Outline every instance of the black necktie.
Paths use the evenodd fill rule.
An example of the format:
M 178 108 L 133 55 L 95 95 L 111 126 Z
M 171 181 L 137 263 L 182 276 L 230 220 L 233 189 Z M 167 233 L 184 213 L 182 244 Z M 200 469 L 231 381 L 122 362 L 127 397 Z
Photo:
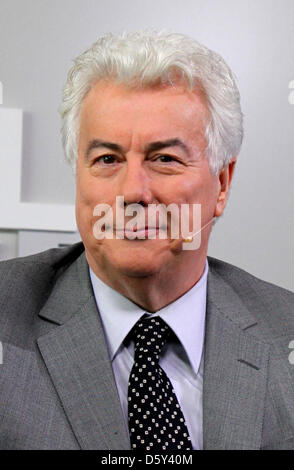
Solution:
M 128 387 L 128 412 L 131 447 L 136 450 L 165 451 L 192 450 L 191 442 L 185 420 L 171 383 L 164 371 L 158 364 L 161 351 L 171 332 L 169 326 L 159 317 L 151 318 L 144 315 L 136 324 L 130 333 L 135 342 L 134 363 L 130 375 Z

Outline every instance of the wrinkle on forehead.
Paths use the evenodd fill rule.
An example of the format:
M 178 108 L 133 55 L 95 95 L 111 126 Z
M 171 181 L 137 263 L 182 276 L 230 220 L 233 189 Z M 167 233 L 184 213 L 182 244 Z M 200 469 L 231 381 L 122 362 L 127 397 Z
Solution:
M 96 82 L 87 95 L 83 102 L 81 114 L 81 131 L 91 132 L 95 129 L 96 135 L 90 135 L 91 139 L 95 138 L 114 142 L 113 138 L 115 134 L 115 142 L 129 149 L 131 148 L 138 152 L 150 142 L 178 138 L 182 140 L 202 141 L 201 147 L 206 147 L 205 130 L 208 119 L 208 111 L 203 94 L 186 88 L 182 85 L 130 90 L 124 86 L 109 82 Z M 154 120 L 157 120 L 157 126 L 154 125 Z

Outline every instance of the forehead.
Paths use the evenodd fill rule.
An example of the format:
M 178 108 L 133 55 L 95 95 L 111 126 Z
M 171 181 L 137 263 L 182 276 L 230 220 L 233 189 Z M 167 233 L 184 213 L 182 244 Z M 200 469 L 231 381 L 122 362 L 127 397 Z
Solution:
M 94 84 L 86 96 L 82 104 L 80 124 L 82 134 L 92 134 L 88 137 L 111 138 L 115 132 L 115 137 L 122 138 L 136 134 L 147 139 L 160 138 L 168 138 L 170 132 L 174 138 L 174 132 L 179 133 L 178 137 L 186 135 L 187 139 L 191 135 L 203 134 L 208 114 L 204 97 L 200 92 L 195 90 L 191 91 L 182 85 L 154 87 L 145 89 L 129 89 L 125 86 L 116 84 L 112 82 L 101 81 Z

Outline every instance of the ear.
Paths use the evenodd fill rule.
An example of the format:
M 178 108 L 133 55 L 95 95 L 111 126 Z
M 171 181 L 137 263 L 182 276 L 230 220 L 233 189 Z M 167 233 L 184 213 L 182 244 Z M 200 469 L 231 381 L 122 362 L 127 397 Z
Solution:
M 219 184 L 219 192 L 215 209 L 214 217 L 220 217 L 224 210 L 228 198 L 228 194 L 232 179 L 235 167 L 236 161 L 236 157 L 233 157 L 230 163 L 220 171 L 218 176 Z

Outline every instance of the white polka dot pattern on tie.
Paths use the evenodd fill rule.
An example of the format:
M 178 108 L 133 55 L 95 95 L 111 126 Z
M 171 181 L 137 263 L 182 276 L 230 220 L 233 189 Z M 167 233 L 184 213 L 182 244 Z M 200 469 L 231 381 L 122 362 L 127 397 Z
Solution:
M 162 348 L 165 344 L 171 332 L 167 324 L 159 317 L 144 317 L 136 323 L 130 335 L 135 340 L 135 348 L 134 363 L 130 375 L 128 390 L 128 404 L 129 426 L 131 444 L 133 449 L 158 451 L 191 450 L 192 448 L 186 423 L 170 381 L 164 371 L 159 365 L 159 359 Z

